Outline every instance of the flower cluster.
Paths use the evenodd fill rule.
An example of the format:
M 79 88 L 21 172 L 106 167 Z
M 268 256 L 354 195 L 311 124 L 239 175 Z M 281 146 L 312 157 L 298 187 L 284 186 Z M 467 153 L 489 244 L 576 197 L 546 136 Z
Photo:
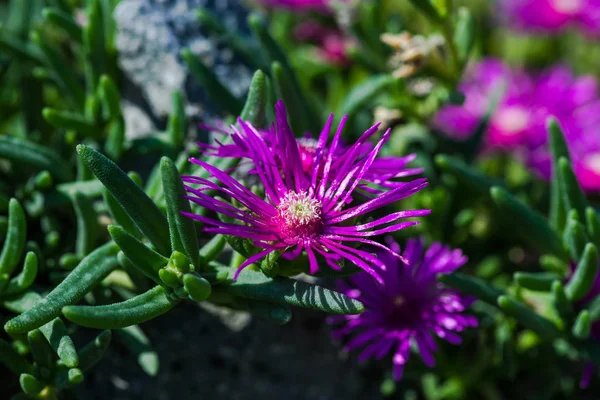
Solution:
M 500 2 L 500 6 L 505 15 L 507 20 L 517 27 L 523 29 L 531 31 L 558 32 L 570 27 L 575 27 L 593 35 L 598 35 L 600 32 L 600 1 L 596 0 L 506 0 Z
M 345 259 L 355 264 L 382 282 L 381 271 L 385 271 L 385 264 L 369 251 L 356 248 L 355 244 L 374 246 L 385 251 L 402 260 L 401 256 L 384 245 L 370 239 L 374 236 L 396 231 L 419 223 L 404 219 L 427 215 L 430 210 L 400 211 L 359 224 L 354 221 L 369 215 L 374 211 L 412 195 L 426 186 L 426 180 L 422 178 L 406 182 L 391 180 L 408 174 L 401 169 L 411 158 L 378 158 L 378 153 L 390 136 L 389 130 L 374 146 L 367 141 L 378 132 L 378 124 L 369 129 L 351 146 L 343 146 L 340 141 L 346 118 L 343 118 L 330 143 L 329 137 L 333 122 L 333 114 L 317 139 L 296 139 L 288 124 L 286 109 L 281 101 L 276 106 L 276 122 L 270 131 L 261 133 L 249 123 L 239 120 L 231 136 L 234 144 L 206 148 L 216 154 L 247 158 L 252 163 L 252 173 L 258 176 L 264 188 L 264 197 L 255 194 L 225 172 L 201 160 L 190 159 L 219 181 L 219 185 L 208 179 L 191 176 L 184 177 L 190 200 L 203 207 L 236 222 L 224 222 L 207 216 L 190 214 L 188 216 L 205 224 L 205 231 L 231 235 L 250 240 L 261 250 L 249 258 L 239 267 L 238 272 L 274 252 L 289 261 L 305 253 L 309 263 L 309 271 L 312 275 L 318 271 L 318 258 L 322 258 L 332 269 L 339 270 L 341 261 Z M 207 194 L 208 190 L 214 190 L 235 201 L 239 206 Z
M 529 74 L 524 71 L 513 70 L 498 60 L 488 59 L 480 62 L 466 77 L 459 88 L 467 97 L 463 106 L 448 106 L 439 111 L 433 122 L 434 126 L 456 140 L 467 140 L 474 132 L 477 125 L 491 108 L 493 111 L 485 139 L 487 149 L 503 149 L 518 155 L 541 177 L 548 180 L 551 176 L 551 169 L 546 122 L 549 117 L 556 117 L 565 131 L 574 164 L 574 170 L 586 191 L 600 191 L 600 131 L 596 128 L 600 122 L 600 99 L 597 93 L 597 81 L 590 76 L 574 77 L 567 67 L 557 66 L 539 74 Z
M 411 342 L 417 345 L 421 357 L 426 365 L 432 368 L 435 364 L 434 353 L 437 349 L 437 345 L 431 334 L 454 344 L 461 344 L 461 338 L 458 334 L 468 327 L 477 327 L 476 317 L 463 314 L 464 310 L 470 306 L 474 299 L 460 295 L 457 291 L 446 288 L 437 281 L 438 274 L 451 273 L 466 263 L 467 259 L 460 250 L 453 250 L 438 243 L 434 243 L 424 252 L 423 240 L 413 239 L 408 241 L 403 254 L 408 263 L 404 264 L 384 253 L 379 256 L 386 266 L 383 276 L 384 284 L 380 286 L 360 273 L 349 278 L 347 284 L 342 284 L 341 290 L 351 297 L 358 299 L 366 305 L 366 311 L 359 315 L 330 317 L 329 322 L 333 324 L 344 324 L 332 334 L 339 339 L 350 335 L 354 336 L 346 345 L 346 350 L 353 350 L 362 346 L 366 346 L 359 356 L 362 361 L 371 358 L 381 359 L 393 351 L 393 375 L 396 380 L 401 379 L 404 367 L 410 356 Z M 389 246 L 395 251 L 399 251 L 399 245 L 392 241 Z

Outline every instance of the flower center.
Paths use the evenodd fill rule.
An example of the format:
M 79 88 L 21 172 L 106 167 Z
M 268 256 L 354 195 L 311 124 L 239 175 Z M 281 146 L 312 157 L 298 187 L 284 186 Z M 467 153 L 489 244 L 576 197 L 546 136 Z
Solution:
M 304 173 L 312 173 L 313 168 L 316 154 L 317 142 L 315 139 L 309 138 L 297 138 L 297 143 L 300 155 L 302 165 Z
M 318 232 L 322 224 L 321 216 L 322 210 L 321 202 L 304 192 L 297 193 L 293 191 L 289 191 L 283 198 L 277 208 L 279 213 L 279 217 L 282 231 L 287 237 L 306 237 L 311 236 Z
M 570 15 L 578 13 L 584 8 L 584 0 L 552 0 L 551 3 L 556 11 L 561 13 Z
M 505 134 L 511 136 L 519 133 L 528 126 L 530 119 L 530 115 L 528 111 L 522 107 L 516 106 L 514 107 L 510 107 L 500 111 L 495 118 L 497 124 Z
M 583 161 L 584 165 L 591 170 L 596 174 L 600 175 L 600 152 L 596 152 L 586 156 Z

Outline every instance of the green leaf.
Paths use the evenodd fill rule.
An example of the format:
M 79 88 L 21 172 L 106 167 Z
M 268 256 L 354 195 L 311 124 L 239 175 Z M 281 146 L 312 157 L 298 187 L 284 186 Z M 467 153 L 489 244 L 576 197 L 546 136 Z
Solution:
M 447 286 L 457 290 L 465 294 L 475 296 L 480 300 L 496 306 L 498 297 L 502 295 L 503 292 L 481 279 L 471 276 L 459 273 L 455 273 L 453 274 L 443 274 L 438 276 L 438 280 Z
M 304 116 L 304 112 L 297 95 L 283 68 L 280 63 L 274 62 L 271 68 L 271 72 L 277 93 L 279 98 L 283 100 L 286 106 L 286 110 L 289 114 L 289 120 L 292 130 L 297 133 L 310 131 L 309 122 Z
M 88 23 L 83 29 L 83 51 L 85 56 L 84 61 L 88 91 L 92 92 L 97 88 L 100 77 L 106 70 L 106 49 L 103 13 L 99 0 L 91 0 L 87 2 L 87 17 Z
M 244 121 L 248 121 L 255 127 L 262 127 L 265 120 L 265 113 L 268 99 L 267 84 L 267 77 L 259 70 L 255 72 L 251 82 L 249 91 L 244 108 L 241 113 L 240 118 Z
M 211 102 L 215 104 L 224 112 L 238 116 L 242 110 L 243 106 L 242 102 L 231 93 L 228 88 L 223 85 L 213 71 L 200 60 L 198 56 L 194 55 L 189 49 L 185 49 L 181 53 L 182 58 L 188 66 L 191 74 L 201 86 Z
M 598 272 L 599 265 L 598 252 L 596 246 L 592 244 L 586 244 L 582 257 L 578 263 L 574 273 L 567 284 L 565 288 L 566 293 L 569 300 L 574 302 L 583 299 L 589 291 L 593 285 Z
M 522 287 L 530 290 L 537 291 L 542 291 L 546 292 L 551 290 L 553 282 L 561 278 L 559 275 L 552 273 L 534 273 L 518 272 L 514 274 L 514 280 Z
M 99 88 L 100 96 L 103 102 L 105 108 L 108 112 L 108 120 L 114 120 L 122 117 L 121 111 L 120 98 L 119 90 L 117 86 L 113 80 L 107 75 L 101 75 L 99 83 Z
M 585 216 L 585 209 L 590 206 L 586 197 L 571 167 L 570 162 L 567 158 L 561 157 L 558 163 L 558 177 L 560 184 L 560 189 L 562 193 L 563 199 L 567 212 L 571 210 L 577 210 L 578 215 L 581 217 Z
M 23 373 L 25 374 L 21 374 L 19 380 L 21 388 L 25 394 L 32 396 L 38 395 L 45 387 L 45 385 L 39 381 L 31 374 Z
M 558 236 L 548 224 L 546 220 L 543 216 L 520 201 L 501 188 L 493 187 L 490 191 L 492 199 L 498 208 L 504 215 L 506 222 L 515 226 L 515 232 L 525 243 L 543 253 L 550 253 L 561 257 L 565 257 L 566 253 Z
M 39 47 L 29 42 L 26 42 L 9 33 L 2 33 L 2 31 L 6 29 L 0 29 L 0 53 L 8 54 L 16 59 L 32 62 L 37 64 L 41 63 L 45 56 Z
M 111 237 L 132 264 L 136 268 L 147 277 L 159 284 L 163 284 L 158 275 L 160 269 L 167 265 L 169 261 L 168 259 L 151 249 L 120 227 L 110 225 L 108 230 Z
M 7 342 L 1 339 L 0 340 L 0 362 L 12 372 L 15 374 L 31 373 L 33 369 L 31 364 L 22 356 Z
M 554 306 L 560 317 L 564 320 L 571 320 L 573 313 L 573 308 L 570 302 L 567 297 L 564 286 L 563 286 L 562 282 L 557 280 L 553 283 L 552 288 L 553 302 Z
M 98 283 L 104 279 L 118 264 L 117 258 L 118 246 L 112 241 L 95 250 L 89 255 L 59 284 L 43 299 L 22 314 L 8 321 L 4 328 L 10 334 L 24 333 L 44 325 L 60 315 L 62 308 L 67 305 L 76 303 Z
M 157 286 L 144 293 L 125 301 L 108 305 L 98 306 L 67 306 L 62 309 L 63 315 L 71 321 L 79 325 L 90 328 L 105 329 L 119 329 L 142 323 L 155 318 L 167 312 L 174 307 L 177 303 L 176 301 L 170 301 L 162 286 Z
M 336 112 L 338 119 L 347 114 L 351 118 L 362 109 L 377 96 L 381 94 L 396 84 L 396 80 L 389 74 L 383 75 L 376 75 L 368 78 L 353 87 L 346 95 L 343 102 L 340 107 Z
M 236 280 L 230 282 L 226 285 L 219 287 L 233 295 L 249 299 L 301 307 L 337 314 L 360 314 L 364 309 L 362 303 L 343 294 L 318 286 L 287 278 L 278 278 L 272 279 L 267 277 L 263 274 L 245 269 L 240 274 Z M 226 272 L 233 276 L 235 270 L 228 267 L 219 267 L 216 272 L 221 273 Z
M 58 129 L 73 130 L 83 135 L 94 137 L 97 136 L 99 131 L 92 121 L 90 121 L 85 117 L 83 115 L 66 111 L 61 111 L 49 108 L 43 108 L 42 113 L 45 120 L 52 126 Z
M 62 157 L 47 147 L 41 146 L 27 140 L 6 135 L 0 136 L 0 158 L 2 158 L 17 162 L 21 165 L 28 165 L 43 170 L 48 170 L 58 181 L 69 181 L 73 178 L 70 168 L 64 161 Z
M 442 22 L 444 16 L 440 14 L 438 7 L 435 6 L 435 0 L 410 0 L 411 4 L 426 16 L 436 23 Z
M 555 118 L 550 118 L 547 123 L 547 128 L 549 135 L 550 146 L 552 157 L 552 164 L 553 178 L 550 182 L 550 208 L 549 217 L 551 225 L 558 231 L 562 231 L 566 222 L 566 211 L 563 197 L 561 191 L 561 185 L 558 172 L 559 166 L 559 159 L 563 157 L 569 160 L 569 150 L 561 127 Z
M 277 304 L 269 302 L 263 301 L 244 299 L 238 299 L 235 304 L 247 311 L 254 316 L 261 318 L 278 325 L 284 325 L 291 321 L 292 315 L 291 309 L 286 305 Z
M 27 335 L 29 346 L 34 362 L 40 367 L 52 369 L 55 364 L 57 358 L 53 350 L 48 342 L 38 328 L 28 332 Z
M 114 120 L 110 121 L 107 127 L 108 132 L 107 136 L 107 140 L 105 144 L 105 150 L 108 155 L 114 160 L 120 160 L 125 150 L 126 131 L 125 122 L 123 117 L 119 117 Z
M 104 330 L 91 342 L 82 348 L 79 352 L 79 367 L 84 371 L 88 370 L 102 359 L 111 341 L 111 330 Z
M 3 291 L 0 291 L 0 295 L 5 296 L 10 296 L 24 291 L 34 283 L 38 270 L 38 256 L 33 252 L 28 252 L 26 255 L 22 271 L 15 277 L 11 279 L 6 287 Z
M 125 211 L 123 208 L 110 193 L 106 188 L 102 187 L 103 189 L 103 197 L 110 216 L 114 222 L 123 228 L 127 232 L 137 238 L 141 238 L 143 236 L 138 227 Z
M 282 73 L 289 88 L 289 93 L 293 92 L 295 100 L 300 108 L 299 113 L 307 124 L 307 130 L 316 134 L 322 129 L 320 116 L 313 110 L 300 84 L 297 76 L 291 65 L 286 53 L 273 38 L 270 34 L 266 25 L 259 15 L 255 14 L 251 14 L 248 19 L 248 23 L 252 32 L 259 42 L 263 50 L 265 50 L 269 58 L 269 65 L 273 65 L 274 62 L 278 62 L 283 71 Z
M 211 285 L 207 280 L 200 276 L 194 273 L 188 273 L 183 276 L 183 284 L 186 292 L 191 300 L 198 302 L 204 301 L 210 296 L 211 292 Z
M 451 156 L 443 155 L 437 155 L 435 158 L 435 163 L 440 169 L 453 175 L 470 188 L 480 193 L 488 192 L 492 186 L 502 185 L 501 182 L 487 176 L 479 170 L 470 166 L 460 159 Z
M 150 341 L 138 325 L 134 325 L 116 331 L 118 336 L 125 345 L 136 355 L 138 363 L 145 373 L 146 373 L 150 376 L 156 376 L 159 369 L 159 358 L 157 353 L 152 349 Z
M 209 33 L 217 36 L 224 43 L 227 48 L 232 50 L 245 64 L 254 69 L 260 69 L 265 67 L 265 63 L 262 56 L 254 46 L 234 31 L 230 31 L 222 22 L 220 18 L 216 16 L 205 8 L 199 8 L 196 14 L 202 28 L 206 29 Z
M 566 262 L 559 258 L 552 255 L 542 255 L 539 261 L 541 266 L 548 271 L 554 273 L 558 274 L 561 276 L 566 276 L 569 271 L 569 266 Z
M 76 248 L 76 254 L 80 257 L 84 257 L 92 251 L 96 247 L 95 245 L 98 238 L 98 233 L 99 229 L 97 216 L 92 203 L 90 199 L 80 192 L 76 192 L 73 197 L 73 203 L 77 219 L 77 236 L 75 244 Z
M 18 297 L 13 299 L 4 301 L 2 305 L 6 309 L 12 312 L 19 314 L 24 312 L 30 309 L 43 299 L 41 297 L 37 292 L 29 291 L 18 295 Z
M 60 318 L 55 318 L 55 319 L 40 327 L 39 329 L 58 356 L 68 368 L 74 368 L 78 366 L 79 362 L 79 358 L 74 344 L 72 340 L 68 335 L 66 327 Z
M 9 203 L 9 216 L 7 233 L 2 250 L 0 253 L 0 275 L 6 274 L 6 275 L 10 276 L 20 261 L 25 244 L 26 238 L 26 232 L 27 226 L 24 212 L 21 206 L 17 200 L 12 198 Z
M 563 235 L 563 244 L 569 251 L 572 260 L 579 260 L 583 253 L 585 245 L 589 240 L 587 236 L 585 226 L 579 222 L 576 210 L 571 210 L 567 219 L 567 223 Z
M 585 214 L 587 231 L 592 241 L 596 246 L 600 246 L 600 219 L 594 208 L 588 207 Z
M 73 40 L 78 43 L 82 43 L 82 37 L 83 33 L 81 28 L 70 14 L 63 11 L 57 8 L 53 7 L 47 7 L 42 10 L 42 14 L 45 19 L 52 24 L 64 30 L 69 36 Z
M 226 242 L 225 235 L 219 234 L 213 237 L 210 241 L 200 248 L 200 262 L 204 265 L 208 265 L 209 262 L 212 261 L 221 253 L 225 246 Z
M 87 146 L 78 145 L 77 150 L 81 158 L 88 167 L 110 192 L 140 229 L 161 254 L 169 254 L 169 235 L 167 231 L 168 224 L 165 217 L 150 198 L 115 164 L 103 155 Z
M 475 42 L 476 34 L 476 24 L 473 16 L 467 7 L 460 7 L 458 10 L 454 33 L 454 41 L 460 62 L 464 64 L 467 60 Z
M 182 215 L 182 213 L 192 213 L 189 201 L 186 197 L 186 193 L 184 185 L 180 175 L 173 161 L 166 157 L 161 158 L 161 173 L 167 210 L 167 214 L 171 243 L 171 250 L 183 252 L 196 269 L 199 268 L 199 247 L 196 229 L 194 222 L 191 218 Z
M 584 340 L 588 338 L 590 333 L 592 321 L 591 321 L 589 313 L 587 310 L 582 310 L 578 315 L 572 329 L 573 336 L 581 340 Z
M 505 313 L 514 317 L 526 327 L 534 331 L 547 340 L 557 339 L 561 334 L 553 323 L 537 314 L 531 309 L 521 302 L 509 297 L 503 295 L 498 298 L 498 305 Z
M 167 130 L 171 143 L 175 149 L 179 149 L 184 143 L 187 133 L 187 124 L 182 92 L 178 91 L 175 91 L 172 96 L 173 111 L 169 119 Z

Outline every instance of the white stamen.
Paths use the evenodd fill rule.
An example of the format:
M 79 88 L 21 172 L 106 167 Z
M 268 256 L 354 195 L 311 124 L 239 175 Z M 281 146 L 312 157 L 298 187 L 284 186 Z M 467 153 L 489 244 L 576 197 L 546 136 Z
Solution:
M 305 192 L 295 193 L 297 192 L 289 191 L 281 201 L 278 207 L 281 216 L 289 227 L 299 227 L 309 225 L 321 219 L 321 204 L 318 200 L 311 197 Z
M 510 107 L 499 111 L 496 115 L 494 119 L 496 123 L 506 135 L 513 135 L 519 133 L 528 126 L 530 119 L 530 113 L 523 107 L 516 106 L 514 107 Z
M 579 12 L 583 11 L 584 4 L 584 0 L 552 0 L 551 3 L 555 10 L 561 13 L 570 15 L 579 13 Z
M 583 160 L 584 165 L 590 169 L 595 173 L 599 175 L 600 175 L 600 152 L 596 152 L 598 153 L 593 153 L 586 156 Z

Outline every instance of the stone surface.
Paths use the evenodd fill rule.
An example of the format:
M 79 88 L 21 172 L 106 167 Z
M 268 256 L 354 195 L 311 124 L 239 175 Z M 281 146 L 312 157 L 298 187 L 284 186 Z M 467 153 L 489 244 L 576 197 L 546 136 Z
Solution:
M 195 10 L 201 7 L 206 7 L 219 17 L 226 26 L 248 36 L 246 21 L 247 12 L 240 4 L 240 0 L 121 0 L 115 11 L 115 17 L 118 27 L 116 44 L 120 54 L 119 63 L 132 87 L 125 91 L 136 98 L 136 91 L 142 92 L 150 118 L 162 122 L 171 110 L 171 96 L 173 91 L 179 89 L 186 95 L 189 105 L 188 110 L 191 114 L 212 115 L 217 111 L 208 101 L 201 88 L 188 73 L 185 65 L 180 56 L 181 49 L 189 48 L 205 62 L 212 67 L 223 83 L 237 96 L 244 96 L 251 78 L 251 70 L 237 60 L 232 52 L 216 39 L 207 37 L 203 32 L 195 16 Z

